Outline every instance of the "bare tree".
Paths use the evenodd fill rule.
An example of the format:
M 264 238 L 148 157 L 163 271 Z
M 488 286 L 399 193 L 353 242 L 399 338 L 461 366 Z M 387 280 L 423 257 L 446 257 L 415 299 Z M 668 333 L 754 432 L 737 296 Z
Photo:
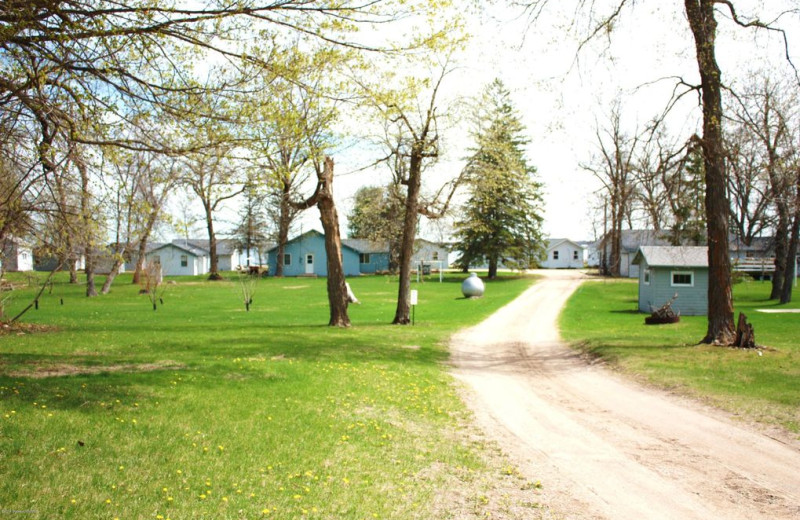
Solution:
M 755 76 L 732 98 L 729 113 L 735 133 L 730 146 L 732 171 L 731 181 L 733 195 L 732 200 L 739 213 L 745 213 L 751 200 L 744 198 L 754 191 L 759 195 L 753 211 L 753 220 L 760 216 L 764 220 L 767 205 L 771 205 L 775 213 L 775 270 L 772 280 L 771 299 L 781 298 L 789 264 L 793 265 L 794 259 L 788 255 L 794 200 L 794 158 L 797 148 L 791 127 L 798 114 L 798 105 L 794 86 L 764 77 Z
M 214 218 L 216 213 L 225 202 L 241 194 L 245 190 L 245 185 L 238 174 L 237 167 L 229 157 L 230 149 L 226 147 L 217 148 L 192 154 L 186 160 L 184 176 L 181 181 L 193 191 L 199 199 L 204 209 L 205 223 L 209 241 L 210 266 L 209 273 L 209 280 L 220 280 L 219 266 L 217 254 L 217 242 Z
M 583 168 L 593 174 L 603 185 L 601 193 L 606 203 L 610 221 L 610 228 L 606 235 L 606 240 L 610 242 L 610 253 L 607 264 L 603 266 L 605 273 L 611 276 L 620 276 L 621 244 L 623 224 L 632 211 L 632 205 L 636 192 L 634 169 L 635 158 L 642 143 L 639 137 L 627 135 L 621 127 L 621 109 L 619 101 L 612 106 L 607 128 L 597 127 L 595 131 L 599 153 L 589 164 L 582 165 Z

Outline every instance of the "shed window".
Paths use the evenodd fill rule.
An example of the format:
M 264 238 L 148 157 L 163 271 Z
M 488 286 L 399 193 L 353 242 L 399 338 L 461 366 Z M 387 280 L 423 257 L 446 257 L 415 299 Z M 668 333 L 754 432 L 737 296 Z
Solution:
M 556 250 L 554 251 L 553 252 L 553 260 L 558 260 L 559 258 L 559 252 L 560 251 Z
M 439 253 L 438 251 L 434 251 L 432 255 L 432 260 L 437 261 L 439 260 Z
M 578 260 L 579 251 L 573 251 L 573 260 Z
M 291 265 L 291 259 L 292 261 L 291 254 L 289 253 L 285 253 L 284 255 L 283 264 L 284 266 L 288 266 Z
M 689 271 L 675 271 L 671 273 L 671 285 L 674 287 L 694 287 L 694 279 L 693 272 Z
M 359 256 L 359 262 L 362 264 L 369 264 L 370 262 L 370 254 L 368 253 L 360 253 Z
M 188 265 L 188 255 L 181 255 L 180 259 L 180 263 L 181 267 L 187 267 Z
M 647 269 L 643 271 L 643 283 L 646 285 L 650 285 L 651 270 Z

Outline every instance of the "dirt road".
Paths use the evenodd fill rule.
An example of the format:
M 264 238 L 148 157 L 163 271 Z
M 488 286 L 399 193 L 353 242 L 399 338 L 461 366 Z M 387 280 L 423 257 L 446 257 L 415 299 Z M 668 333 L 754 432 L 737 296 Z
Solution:
M 560 342 L 556 322 L 561 306 L 582 281 L 578 272 L 547 271 L 544 280 L 479 325 L 454 336 L 451 346 L 456 377 L 467 383 L 467 400 L 484 432 L 499 443 L 528 479 L 541 480 L 544 489 L 538 501 L 567 518 L 647 519 L 800 519 L 800 442 L 776 439 L 698 404 L 626 381 L 600 366 L 592 366 Z

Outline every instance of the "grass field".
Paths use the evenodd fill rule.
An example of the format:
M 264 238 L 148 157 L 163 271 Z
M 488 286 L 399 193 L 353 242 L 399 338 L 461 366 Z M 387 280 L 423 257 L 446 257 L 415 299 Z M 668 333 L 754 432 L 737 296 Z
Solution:
M 770 287 L 768 283 L 746 282 L 734 286 L 735 312 L 744 312 L 754 326 L 757 343 L 768 348 L 757 351 L 722 348 L 697 344 L 706 335 L 707 317 L 682 317 L 680 323 L 672 325 L 644 326 L 644 314 L 637 312 L 637 285 L 633 280 L 586 282 L 571 299 L 561 318 L 562 334 L 567 341 L 623 370 L 656 385 L 700 398 L 748 419 L 781 426 L 796 434 L 800 431 L 800 314 L 766 314 L 756 309 L 798 308 L 797 303 L 781 306 L 768 299 Z
M 117 281 L 110 295 L 89 299 L 82 296 L 83 287 L 59 282 L 22 321 L 55 327 L 45 332 L 0 334 L 0 518 L 141 519 L 241 519 L 245 518 L 380 519 L 481 518 L 513 506 L 502 501 L 506 491 L 529 490 L 528 507 L 535 508 L 536 484 L 526 483 L 467 423 L 468 418 L 445 366 L 447 337 L 458 328 L 477 322 L 528 287 L 532 279 L 509 279 L 488 283 L 484 299 L 460 299 L 458 275 L 441 283 L 420 284 L 415 326 L 390 326 L 396 295 L 396 279 L 374 277 L 353 279 L 350 283 L 363 305 L 351 307 L 352 330 L 327 328 L 328 313 L 324 279 L 270 279 L 259 282 L 250 313 L 245 311 L 236 281 L 210 283 L 198 278 L 167 285 L 163 304 L 156 312 L 124 275 Z M 27 303 L 33 289 L 16 289 L 6 303 L 7 317 Z

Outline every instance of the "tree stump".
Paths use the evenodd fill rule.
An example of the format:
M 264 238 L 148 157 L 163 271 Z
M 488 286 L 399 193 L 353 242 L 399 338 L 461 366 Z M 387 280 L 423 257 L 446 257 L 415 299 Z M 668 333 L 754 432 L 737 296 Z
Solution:
M 738 319 L 736 331 L 735 346 L 739 348 L 756 348 L 754 332 L 753 326 L 747 322 L 746 314 L 740 313 Z

